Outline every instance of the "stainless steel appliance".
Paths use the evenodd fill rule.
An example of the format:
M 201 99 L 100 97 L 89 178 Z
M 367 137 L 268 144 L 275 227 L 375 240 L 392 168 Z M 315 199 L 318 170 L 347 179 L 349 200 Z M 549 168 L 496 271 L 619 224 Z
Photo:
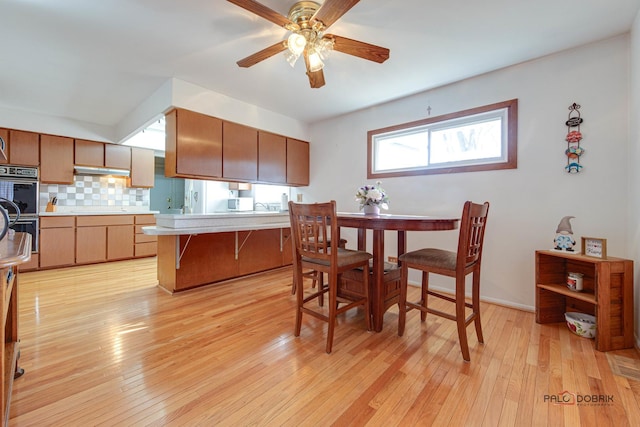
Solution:
M 11 228 L 18 232 L 29 232 L 32 236 L 32 251 L 37 253 L 38 249 L 39 226 L 38 228 L 39 198 L 38 168 L 9 165 L 0 165 L 0 197 L 12 200 L 20 210 L 19 219 Z M 13 222 L 17 215 L 14 208 L 11 204 L 6 203 L 2 205 L 7 209 L 10 218 Z

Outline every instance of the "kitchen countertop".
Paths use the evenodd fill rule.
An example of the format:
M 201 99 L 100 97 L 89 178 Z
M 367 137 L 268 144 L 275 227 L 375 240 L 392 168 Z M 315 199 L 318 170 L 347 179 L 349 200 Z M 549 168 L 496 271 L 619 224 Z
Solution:
M 288 212 L 266 211 L 247 211 L 245 212 L 223 212 L 207 214 L 156 214 L 156 226 L 148 226 L 142 227 L 143 233 L 151 235 L 182 235 L 242 231 L 291 227 Z
M 0 242 L 0 268 L 3 268 L 23 263 L 29 261 L 31 257 L 31 236 L 29 233 L 17 232 L 14 234 L 5 236 Z
M 160 211 L 155 211 L 121 210 L 111 210 L 97 211 L 99 210 L 91 211 L 92 210 L 86 211 L 67 211 L 45 212 L 41 212 L 37 215 L 42 216 L 79 216 L 92 215 L 96 216 L 107 215 L 137 215 L 154 214 L 158 214 Z

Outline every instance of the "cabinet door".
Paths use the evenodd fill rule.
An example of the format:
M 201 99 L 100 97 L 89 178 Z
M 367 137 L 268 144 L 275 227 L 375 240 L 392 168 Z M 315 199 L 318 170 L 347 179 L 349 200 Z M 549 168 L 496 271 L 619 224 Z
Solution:
M 150 188 L 154 186 L 155 166 L 155 159 L 153 150 L 131 147 L 131 172 L 129 181 L 129 186 L 134 187 L 141 187 Z
M 256 129 L 230 122 L 223 122 L 223 178 L 246 180 L 257 180 L 258 143 L 258 133 Z
M 23 131 L 11 130 L 9 133 L 9 162 L 16 165 L 35 166 L 40 166 L 40 135 L 36 133 Z
M 96 167 L 103 167 L 105 154 L 104 144 L 99 142 L 76 139 L 74 144 L 75 146 L 75 164 L 78 165 Z
M 8 159 L 9 149 L 8 145 L 9 137 L 9 131 L 6 129 L 0 129 L 0 138 L 4 141 L 4 145 L 0 148 L 1 149 L 0 156 L 0 164 L 4 164 L 9 163 Z
M 125 146 L 116 144 L 104 144 L 105 152 L 105 161 L 104 167 L 130 170 L 131 166 L 131 149 L 129 146 Z
M 103 226 L 96 226 L 94 227 L 77 227 L 76 232 L 76 263 L 84 263 L 103 262 L 107 260 L 106 252 L 107 244 L 107 227 Z
M 290 228 L 282 229 L 282 265 L 291 265 L 293 262 L 293 243 L 292 236 Z
M 280 248 L 280 229 L 268 229 L 266 230 L 259 230 L 238 232 L 239 246 L 242 245 L 238 256 L 239 274 L 244 275 L 275 268 L 282 266 L 282 254 Z
M 40 267 L 43 268 L 69 265 L 73 265 L 75 261 L 75 228 L 48 228 L 40 230 L 40 241 L 39 243 Z
M 185 177 L 218 178 L 222 177 L 222 120 L 186 110 L 176 109 L 166 115 L 166 136 L 165 173 L 166 177 Z
M 286 183 L 286 155 L 287 153 L 286 138 L 282 136 L 260 131 L 258 134 L 258 180 L 262 182 L 277 183 Z
M 72 184 L 74 173 L 74 146 L 73 139 L 63 137 L 47 135 L 42 135 L 40 143 L 41 160 L 40 177 L 40 182 L 46 183 Z
M 133 225 L 119 225 L 115 226 L 107 226 L 107 259 L 111 260 L 128 258 L 132 258 L 134 253 L 134 229 Z
M 292 185 L 305 186 L 309 185 L 309 144 L 306 142 L 293 139 L 287 138 L 287 183 Z

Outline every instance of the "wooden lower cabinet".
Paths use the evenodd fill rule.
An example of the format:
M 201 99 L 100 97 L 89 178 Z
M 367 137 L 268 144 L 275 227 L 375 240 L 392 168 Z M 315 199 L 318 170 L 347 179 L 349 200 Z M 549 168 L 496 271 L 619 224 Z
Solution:
M 136 215 L 134 221 L 135 225 L 134 246 L 134 257 L 145 257 L 157 255 L 157 236 L 145 234 L 144 233 L 141 227 L 155 225 L 155 215 Z
M 132 258 L 134 254 L 134 230 L 132 225 L 115 225 L 107 227 L 107 260 L 112 260 Z
M 158 278 L 160 286 L 171 292 L 187 289 L 239 276 L 238 265 L 235 259 L 235 231 L 227 233 L 203 234 L 188 236 L 158 236 Z M 177 261 L 176 253 L 182 254 L 181 258 Z
M 47 268 L 73 265 L 75 262 L 75 217 L 71 216 L 62 216 L 58 217 L 40 217 L 40 237 L 39 248 L 40 268 Z
M 159 285 L 171 293 L 275 268 L 291 263 L 291 248 L 285 241 L 290 229 L 276 229 L 216 233 L 176 236 L 158 236 L 158 260 L 157 264 Z
M 155 241 L 151 242 L 151 246 L 145 247 L 146 253 L 142 255 L 142 250 L 136 250 L 137 246 L 135 236 L 134 215 L 80 215 L 78 216 L 42 216 L 40 223 L 40 259 L 39 268 L 50 268 L 80 264 L 86 264 L 135 258 L 134 256 L 150 256 L 155 255 Z M 135 215 L 141 218 L 149 217 L 153 218 L 153 215 Z
M 238 232 L 238 245 L 239 249 L 238 258 L 238 263 L 239 275 L 246 275 L 274 268 L 282 265 L 282 254 L 280 248 L 280 229 L 269 229 L 265 230 L 258 230 Z
M 107 255 L 106 251 L 107 245 L 107 226 L 90 226 L 88 227 L 78 227 L 76 231 L 76 263 L 80 264 L 89 263 L 103 262 L 107 260 Z

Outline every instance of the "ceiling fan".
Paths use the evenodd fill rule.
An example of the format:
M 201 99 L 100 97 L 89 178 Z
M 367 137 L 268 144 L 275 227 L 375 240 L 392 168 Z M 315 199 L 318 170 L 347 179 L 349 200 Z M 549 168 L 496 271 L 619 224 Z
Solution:
M 287 61 L 293 66 L 301 55 L 304 59 L 311 88 L 319 88 L 325 85 L 323 69 L 324 65 L 323 61 L 332 50 L 348 54 L 379 63 L 383 62 L 389 58 L 389 49 L 339 36 L 325 33 L 327 29 L 356 4 L 360 0 L 325 0 L 322 5 L 313 1 L 299 1 L 294 4 L 286 17 L 253 0 L 227 0 L 230 2 L 276 24 L 291 32 L 287 40 L 275 44 L 253 54 L 237 62 L 238 66 L 248 68 L 278 53 L 286 51 Z

